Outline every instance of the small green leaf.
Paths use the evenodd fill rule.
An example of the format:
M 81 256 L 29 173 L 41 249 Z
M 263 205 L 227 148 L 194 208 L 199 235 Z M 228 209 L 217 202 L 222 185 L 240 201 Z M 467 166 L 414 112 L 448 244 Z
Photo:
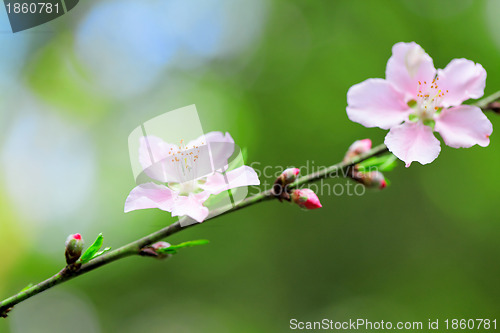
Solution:
M 107 247 L 101 251 L 98 252 L 92 256 L 91 260 L 96 258 L 107 252 L 111 250 L 111 247 Z
M 413 113 L 409 115 L 409 120 L 412 122 L 414 122 L 418 120 L 418 116 L 415 114 Z
M 209 241 L 207 240 L 195 240 L 193 241 L 189 241 L 181 243 L 177 245 L 171 245 L 171 246 L 167 248 L 163 248 L 156 250 L 158 253 L 167 254 L 176 254 L 178 249 L 182 248 L 195 246 L 202 245 L 209 243 Z
M 102 246 L 103 242 L 103 238 L 102 233 L 100 233 L 97 238 L 91 246 L 85 251 L 81 257 L 80 256 L 79 262 L 83 264 L 91 260 L 98 252 Z
M 373 171 L 377 170 L 383 172 L 390 171 L 397 166 L 397 158 L 392 154 L 388 154 L 378 157 L 373 157 L 366 160 L 358 164 L 359 171 L 366 172 Z
M 383 164 L 379 166 L 379 171 L 384 172 L 388 172 L 394 169 L 397 165 L 397 158 L 395 155 L 391 154 L 389 154 L 387 159 Z

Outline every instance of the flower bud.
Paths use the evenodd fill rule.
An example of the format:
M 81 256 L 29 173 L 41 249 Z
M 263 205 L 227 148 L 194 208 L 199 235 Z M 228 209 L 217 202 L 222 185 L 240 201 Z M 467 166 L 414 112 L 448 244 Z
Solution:
M 172 245 L 168 243 L 163 241 L 161 241 L 153 244 L 149 246 L 142 248 L 139 254 L 143 256 L 147 256 L 154 257 L 158 259 L 163 259 L 171 257 L 171 254 L 165 253 L 163 253 L 159 250 L 163 249 L 168 248 Z
M 372 146 L 372 143 L 370 139 L 361 139 L 363 140 L 358 140 L 353 143 L 348 149 L 344 158 L 344 161 L 348 161 L 355 157 L 360 155 L 370 150 Z
M 378 171 L 362 172 L 357 171 L 359 172 L 354 172 L 352 178 L 362 184 L 369 188 L 371 188 L 384 189 L 387 185 L 387 183 L 383 174 Z
M 308 189 L 297 189 L 292 191 L 291 198 L 292 201 L 297 204 L 302 208 L 308 209 L 312 209 L 321 208 L 322 206 L 317 196 L 312 190 Z
M 289 168 L 285 170 L 284 170 L 280 176 L 278 177 L 281 179 L 282 185 L 286 185 L 292 183 L 296 180 L 298 175 L 300 171 L 300 169 L 296 168 Z
M 295 181 L 301 169 L 295 168 L 289 168 L 284 170 L 276 180 L 273 186 L 272 192 L 275 196 L 279 198 L 280 202 L 283 198 L 284 199 L 289 201 L 290 199 L 288 191 L 287 186 Z
M 159 242 L 157 242 L 151 245 L 151 249 L 152 247 L 155 251 L 156 250 L 167 248 L 171 246 L 171 244 L 167 242 L 161 241 Z
M 68 265 L 70 265 L 76 262 L 80 257 L 82 253 L 84 244 L 83 240 L 80 234 L 76 233 L 78 234 L 75 234 L 69 235 L 66 241 L 65 246 L 66 246 L 65 253 L 66 261 Z

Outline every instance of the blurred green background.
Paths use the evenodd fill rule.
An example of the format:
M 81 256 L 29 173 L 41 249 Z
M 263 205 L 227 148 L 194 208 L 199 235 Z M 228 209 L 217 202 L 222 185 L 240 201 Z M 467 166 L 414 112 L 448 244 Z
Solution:
M 350 122 L 345 113 L 347 88 L 370 77 L 384 77 L 386 62 L 396 41 L 416 41 L 433 57 L 436 67 L 443 68 L 453 58 L 467 58 L 482 64 L 488 73 L 486 96 L 500 89 L 500 0 L 373 1 L 198 0 L 86 1 L 58 20 L 21 33 L 11 34 L 5 12 L 0 9 L 0 294 L 2 299 L 57 272 L 64 264 L 64 240 L 69 233 L 81 232 L 88 244 L 102 231 L 107 246 L 117 247 L 172 223 L 169 213 L 151 209 L 123 214 L 124 201 L 134 184 L 127 147 L 127 135 L 142 122 L 179 107 L 196 104 L 205 130 L 229 131 L 238 145 L 248 148 L 248 164 L 278 166 L 329 165 L 341 160 L 346 149 L 354 140 L 369 137 L 378 145 L 387 132 Z M 37 296 L 17 306 L 8 319 L 0 321 L 0 332 L 287 332 L 291 317 L 305 322 L 327 318 L 338 320 L 365 318 L 372 321 L 422 321 L 451 318 L 495 318 L 500 310 L 499 263 L 500 249 L 498 199 L 500 179 L 500 142 L 494 131 L 488 148 L 455 149 L 444 146 L 438 159 L 430 165 L 404 168 L 403 163 L 388 175 L 392 186 L 381 192 L 368 191 L 364 196 L 320 196 L 324 208 L 308 212 L 284 203 L 267 202 L 222 217 L 170 237 L 171 244 L 198 238 L 212 240 L 209 245 L 184 250 L 166 262 L 137 257 L 119 261 Z M 500 117 L 488 114 L 495 128 L 500 125 Z

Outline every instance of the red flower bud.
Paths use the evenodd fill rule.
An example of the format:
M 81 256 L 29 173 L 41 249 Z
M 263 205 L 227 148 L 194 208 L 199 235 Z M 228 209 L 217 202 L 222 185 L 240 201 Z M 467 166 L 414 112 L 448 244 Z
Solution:
M 317 196 L 312 190 L 308 189 L 297 189 L 292 191 L 291 198 L 292 201 L 297 204 L 302 208 L 308 209 L 312 209 L 321 208 L 322 206 Z
M 372 188 L 383 189 L 387 187 L 387 183 L 383 174 L 378 171 L 362 172 L 357 171 L 359 172 L 354 172 L 352 178 L 362 184 L 369 188 Z
M 66 246 L 65 253 L 66 261 L 68 265 L 75 263 L 80 257 L 82 253 L 84 244 L 83 240 L 80 234 L 76 233 L 78 234 L 75 234 L 69 235 L 66 241 L 65 246 Z
M 348 149 L 344 158 L 344 161 L 348 161 L 355 157 L 360 155 L 370 150 L 372 146 L 372 143 L 370 139 L 361 139 L 363 140 L 358 140 L 353 143 Z

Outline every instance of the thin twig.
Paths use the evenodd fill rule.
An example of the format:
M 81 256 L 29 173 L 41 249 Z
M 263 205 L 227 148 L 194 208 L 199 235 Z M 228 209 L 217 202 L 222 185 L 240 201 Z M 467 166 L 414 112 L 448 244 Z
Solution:
M 44 281 L 37 284 L 11 297 L 6 299 L 0 303 L 0 313 L 6 315 L 6 311 L 15 305 L 31 297 L 57 285 L 119 259 L 138 254 L 141 249 L 180 231 L 199 224 L 182 223 L 187 222 L 187 218 L 181 218 L 180 220 L 166 227 L 146 236 L 100 256 L 81 266 L 81 268 L 75 271 L 64 269 L 58 273 Z M 320 171 L 301 177 L 294 183 L 289 185 L 289 189 L 327 177 L 332 173 L 339 172 L 370 157 L 380 154 L 388 150 L 383 144 L 374 148 L 363 155 L 356 158 L 349 162 L 342 162 Z M 211 211 L 204 223 L 218 216 L 244 208 L 263 201 L 269 200 L 274 198 L 270 190 L 266 190 L 249 197 L 234 206 L 224 207 Z
M 62 269 L 60 272 L 49 278 L 0 302 L 0 317 L 7 317 L 7 313 L 17 304 L 48 289 L 107 264 L 123 258 L 141 253 L 141 249 L 176 233 L 198 224 L 182 223 L 188 221 L 185 217 L 170 225 L 146 236 L 100 256 L 83 265 L 76 271 L 66 268 Z M 291 189 L 322 179 L 332 177 L 333 175 L 347 177 L 349 168 L 367 159 L 384 153 L 388 151 L 386 145 L 382 144 L 347 162 L 341 162 L 313 173 L 301 177 L 287 187 Z M 252 205 L 257 203 L 275 198 L 270 189 L 248 197 L 235 205 L 223 207 L 212 211 L 204 223 L 214 218 Z M 500 98 L 500 91 L 477 102 L 475 105 L 483 108 L 492 102 Z
M 474 105 L 479 107 L 485 111 L 488 110 L 490 110 L 489 106 L 493 103 L 499 100 L 500 100 L 500 91 L 497 91 L 497 92 L 482 99 L 474 104 Z

